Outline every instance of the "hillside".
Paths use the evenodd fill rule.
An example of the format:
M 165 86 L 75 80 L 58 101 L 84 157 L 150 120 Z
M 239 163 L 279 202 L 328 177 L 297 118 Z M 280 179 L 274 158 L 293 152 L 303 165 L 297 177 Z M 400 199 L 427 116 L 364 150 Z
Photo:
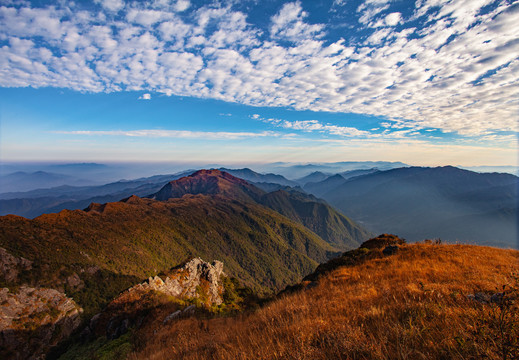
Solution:
M 174 198 L 180 198 L 187 194 L 217 195 L 240 201 L 250 202 L 265 206 L 303 225 L 337 248 L 343 250 L 354 248 L 371 235 L 370 233 L 331 207 L 327 203 L 312 196 L 299 191 L 283 190 L 274 191 L 268 193 L 242 179 L 218 170 L 200 170 L 188 176 L 169 182 L 158 192 L 148 197 L 162 201 Z
M 268 207 L 293 220 L 302 224 L 318 235 L 327 242 L 339 249 L 345 250 L 357 247 L 362 240 L 368 239 L 371 235 L 371 233 L 349 219 L 323 201 L 309 195 L 296 191 L 278 190 L 264 195 L 259 202 Z
M 496 246 L 517 248 L 517 203 L 519 178 L 513 175 L 492 173 L 482 174 L 451 167 L 426 168 L 412 167 L 384 171 L 353 178 L 323 194 L 322 197 L 355 221 L 373 232 L 392 232 L 411 241 L 419 241 L 426 238 L 440 238 L 446 241 L 457 241 Z
M 98 271 L 106 272 L 106 292 L 98 296 L 106 298 L 128 286 L 130 281 L 147 277 L 177 264 L 191 256 L 219 259 L 224 262 L 229 274 L 238 278 L 244 283 L 262 292 L 279 289 L 296 281 L 315 268 L 317 264 L 335 253 L 335 249 L 304 227 L 260 205 L 241 203 L 223 198 L 198 195 L 175 199 L 165 202 L 135 197 L 117 203 L 93 204 L 85 211 L 76 210 L 44 215 L 31 220 L 15 216 L 0 217 L 0 245 L 12 254 L 33 261 L 35 269 L 45 269 L 44 273 L 36 271 L 23 275 L 31 283 L 51 287 L 64 286 L 69 275 L 78 276 L 82 282 L 88 285 L 94 278 L 99 281 Z M 88 287 L 80 291 L 71 291 L 74 298 L 83 306 L 96 306 L 90 303 L 101 299 L 92 299 Z M 98 282 L 91 286 L 101 286 Z
M 518 291 L 519 251 L 464 245 L 413 244 L 400 246 L 394 255 L 384 255 L 381 248 L 353 250 L 343 255 L 342 260 L 334 262 L 324 273 L 314 275 L 317 280 L 303 282 L 300 289 L 288 292 L 260 309 L 245 315 L 229 318 L 190 317 L 165 326 L 160 320 L 168 313 L 159 307 L 142 327 L 123 341 L 131 353 L 127 359 L 238 359 L 403 359 L 513 359 L 519 356 L 519 330 Z

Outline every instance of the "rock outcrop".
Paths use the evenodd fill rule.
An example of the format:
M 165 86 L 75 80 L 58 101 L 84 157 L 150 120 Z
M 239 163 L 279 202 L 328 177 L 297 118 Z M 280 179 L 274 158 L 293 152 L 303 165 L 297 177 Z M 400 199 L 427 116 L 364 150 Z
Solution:
M 210 303 L 218 305 L 222 303 L 221 292 L 222 294 L 222 287 L 220 283 L 220 278 L 223 274 L 223 263 L 215 260 L 211 263 L 206 262 L 199 258 L 194 258 L 181 267 L 175 270 L 163 280 L 160 276 L 150 277 L 147 282 L 136 285 L 128 290 L 130 292 L 146 292 L 152 290 L 157 291 L 172 296 L 180 298 L 198 298 L 202 296 L 207 296 Z
M 50 348 L 56 345 L 62 340 L 67 338 L 81 324 L 80 315 L 83 310 L 71 299 L 57 290 L 45 288 L 33 288 L 26 286 L 21 286 L 15 293 L 6 288 L 0 289 L 0 358 L 7 359 L 38 359 L 43 358 Z
M 158 304 L 156 297 L 157 293 L 173 297 L 181 301 L 174 307 L 174 311 L 164 317 L 164 325 L 173 320 L 190 316 L 194 314 L 197 306 L 206 307 L 223 304 L 222 296 L 224 289 L 220 278 L 225 275 L 223 271 L 223 263 L 219 261 L 206 262 L 199 258 L 195 258 L 182 265 L 173 269 L 166 275 L 161 277 L 157 276 L 151 277 L 146 281 L 136 285 L 123 292 L 108 305 L 103 311 L 92 318 L 89 324 L 83 331 L 81 335 L 83 339 L 89 339 L 104 335 L 108 339 L 115 339 L 126 333 L 132 327 L 138 328 L 145 322 L 150 310 Z M 189 305 L 193 299 L 197 299 L 196 305 Z
M 0 276 L 4 278 L 6 282 L 13 282 L 17 280 L 18 276 L 22 271 L 26 270 L 30 270 L 32 266 L 32 262 L 22 257 L 16 257 L 11 254 L 5 249 L 0 247 Z

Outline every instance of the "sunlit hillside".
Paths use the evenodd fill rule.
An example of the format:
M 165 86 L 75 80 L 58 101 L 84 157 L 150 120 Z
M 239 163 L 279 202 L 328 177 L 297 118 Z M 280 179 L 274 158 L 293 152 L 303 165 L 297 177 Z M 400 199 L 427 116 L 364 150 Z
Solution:
M 425 244 L 403 245 L 392 255 L 384 255 L 381 249 L 360 249 L 349 252 L 331 266 L 320 268 L 323 272 L 316 281 L 305 281 L 300 288 L 281 296 L 264 307 L 241 316 L 217 318 L 188 318 L 164 326 L 160 320 L 165 314 L 158 308 L 145 326 L 126 339 L 135 347 L 129 358 L 134 359 L 349 359 L 511 359 L 519 357 L 519 327 L 518 298 L 519 252 L 478 246 Z

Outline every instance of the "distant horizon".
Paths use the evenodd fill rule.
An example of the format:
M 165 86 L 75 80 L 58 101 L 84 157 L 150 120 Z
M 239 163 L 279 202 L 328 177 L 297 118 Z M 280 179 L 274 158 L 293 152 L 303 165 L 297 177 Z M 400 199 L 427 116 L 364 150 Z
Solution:
M 335 162 L 301 162 L 241 163 L 173 162 L 103 162 L 23 162 L 0 162 L 0 176 L 5 176 L 19 172 L 23 172 L 31 174 L 41 171 L 47 173 L 59 174 L 72 176 L 85 180 L 94 180 L 98 183 L 112 182 L 124 179 L 128 180 L 159 175 L 175 174 L 193 170 L 227 168 L 237 170 L 247 168 L 259 173 L 269 173 L 280 174 L 291 179 L 295 179 L 301 176 L 290 176 L 291 169 L 297 169 L 296 174 L 309 174 L 316 171 L 332 174 L 350 170 L 374 168 L 385 170 L 404 167 L 423 167 L 436 168 L 449 166 L 471 171 L 485 173 L 495 172 L 500 173 L 508 173 L 519 177 L 519 166 L 513 165 L 496 165 L 468 166 L 448 164 L 444 165 L 421 165 L 409 164 L 397 161 L 392 162 L 386 161 L 348 161 Z M 306 166 L 317 169 L 304 170 Z

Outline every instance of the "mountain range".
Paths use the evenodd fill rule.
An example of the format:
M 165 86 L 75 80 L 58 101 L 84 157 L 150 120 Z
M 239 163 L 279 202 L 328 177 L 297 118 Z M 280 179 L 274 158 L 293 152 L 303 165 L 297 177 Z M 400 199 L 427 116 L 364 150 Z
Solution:
M 152 338 L 166 336 L 171 322 L 176 330 L 186 316 L 194 322 L 201 315 L 213 329 L 222 329 L 210 319 L 219 311 L 229 315 L 248 307 L 259 308 L 259 314 L 280 308 L 272 317 L 282 319 L 282 323 L 270 324 L 297 340 L 293 326 L 305 329 L 299 334 L 315 338 L 297 345 L 313 358 L 329 358 L 336 351 L 361 351 L 340 341 L 334 346 L 327 334 L 342 334 L 343 329 L 332 324 L 357 321 L 350 317 L 336 318 L 343 305 L 362 317 L 367 336 L 389 340 L 376 330 L 384 327 L 369 322 L 374 319 L 406 332 L 405 339 L 429 354 L 452 354 L 452 349 L 426 345 L 407 333 L 409 311 L 415 311 L 424 329 L 440 325 L 430 320 L 442 315 L 442 309 L 490 321 L 483 315 L 464 311 L 467 299 L 492 295 L 481 279 L 495 273 L 495 262 L 500 264 L 499 284 L 507 282 L 518 252 L 466 246 L 439 246 L 440 240 L 411 245 L 396 236 L 385 234 L 373 239 L 371 230 L 383 226 L 410 234 L 418 229 L 467 232 L 467 225 L 487 235 L 486 242 L 510 247 L 506 233 L 513 230 L 511 219 L 516 213 L 517 177 L 505 174 L 479 174 L 451 167 L 435 168 L 364 169 L 333 174 L 316 174 L 306 179 L 319 180 L 289 187 L 280 175 L 254 173 L 251 169 L 238 169 L 233 172 L 257 181 L 253 182 L 216 169 L 156 176 L 92 187 L 61 187 L 30 192 L 29 203 L 43 193 L 51 196 L 61 193 L 64 199 L 93 195 L 109 198 L 137 192 L 118 201 L 91 203 L 82 210 L 63 210 L 29 219 L 15 215 L 0 216 L 0 356 L 7 358 L 39 356 L 51 351 L 50 357 L 66 359 L 110 357 L 123 358 L 133 350 L 133 358 L 160 357 L 167 340 L 156 343 Z M 249 352 L 231 338 L 210 343 L 216 345 L 208 351 L 202 342 L 196 342 L 196 358 L 205 357 L 206 351 L 233 354 Z M 457 334 L 466 331 L 458 317 L 448 315 L 450 326 L 458 326 Z M 427 332 L 418 326 L 417 330 L 432 341 L 445 332 Z M 324 200 L 307 193 L 298 185 L 320 194 L 343 212 L 336 210 Z M 363 354 L 383 354 L 372 340 Z M 287 343 L 266 357 L 293 352 Z M 277 332 L 261 332 L 270 349 Z M 477 357 L 484 353 L 460 348 L 454 352 Z M 249 315 L 248 324 L 262 324 L 263 315 Z M 234 317 L 228 325 L 248 334 Z M 463 341 L 487 341 L 467 335 Z M 308 310 L 313 312 L 327 315 L 319 321 Z M 424 302 L 431 306 L 429 310 L 415 308 Z M 259 339 L 249 334 L 245 340 L 258 343 Z M 169 295 L 157 295 L 156 289 L 165 289 Z M 485 260 L 485 264 L 470 260 L 469 256 Z M 458 227 L 449 228 L 447 220 L 453 220 Z M 471 294 L 477 281 L 480 293 Z M 204 278 L 190 279 L 195 274 L 206 274 Z M 429 271 L 441 271 L 431 280 Z M 182 349 L 177 356 L 190 358 Z M 218 260 L 210 264 L 198 258 Z M 197 332 L 196 341 L 206 338 Z M 363 220 L 366 226 L 360 225 L 354 218 Z M 388 275 L 394 285 L 388 287 Z M 27 348 L 24 339 L 32 339 Z M 496 346 L 492 354 L 504 348 Z M 341 212 L 354 214 L 351 219 Z M 429 304 L 427 298 L 436 293 Z M 269 329 L 266 323 L 258 328 Z
M 435 168 L 413 167 L 388 170 L 342 180 L 337 175 L 318 183 L 306 184 L 305 190 L 320 196 L 352 219 L 374 232 L 388 232 L 395 233 L 411 241 L 418 241 L 427 238 L 439 238 L 452 242 L 456 241 L 517 248 L 518 191 L 519 177 L 510 174 L 490 173 L 478 173 L 449 166 Z
M 91 311 L 136 279 L 143 278 L 168 268 L 192 256 L 219 259 L 225 262 L 228 273 L 259 292 L 270 292 L 281 289 L 314 269 L 318 264 L 346 249 L 354 247 L 370 236 L 368 232 L 330 207 L 324 202 L 307 195 L 282 191 L 267 193 L 243 180 L 218 170 L 203 170 L 170 182 L 155 193 L 143 199 L 134 195 L 121 201 L 102 204 L 91 203 L 85 210 L 63 210 L 59 213 L 45 214 L 32 220 L 13 215 L 0 217 L 0 246 L 14 256 L 28 259 L 38 271 L 26 272 L 23 279 L 31 285 L 65 288 L 70 275 L 78 278 L 83 287 L 69 292 L 81 305 Z M 6 281 L 4 286 L 10 287 L 17 284 Z

